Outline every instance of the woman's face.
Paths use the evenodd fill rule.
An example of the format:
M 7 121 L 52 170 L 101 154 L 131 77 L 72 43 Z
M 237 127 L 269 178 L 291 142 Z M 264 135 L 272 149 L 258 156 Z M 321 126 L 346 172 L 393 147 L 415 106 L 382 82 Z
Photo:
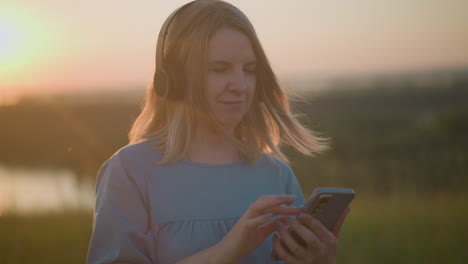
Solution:
M 255 93 L 256 83 L 256 57 L 249 39 L 245 34 L 233 28 L 225 27 L 215 32 L 208 44 L 208 67 L 206 93 L 208 105 L 210 110 L 223 125 L 228 128 L 234 128 L 242 119 L 247 112 L 252 102 Z

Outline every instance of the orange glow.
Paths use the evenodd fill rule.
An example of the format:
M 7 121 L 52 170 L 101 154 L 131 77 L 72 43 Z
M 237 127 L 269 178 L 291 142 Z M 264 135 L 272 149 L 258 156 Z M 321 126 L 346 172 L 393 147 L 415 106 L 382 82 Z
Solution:
M 52 61 L 51 56 L 59 51 L 60 35 L 53 31 L 54 27 L 50 20 L 45 19 L 47 15 L 29 10 L 25 7 L 0 4 L 0 88 L 0 102 L 4 104 L 11 101 L 15 96 L 15 90 L 21 88 L 23 92 L 26 88 L 36 88 L 35 85 L 40 82 L 46 69 L 50 67 Z
M 259 0 L 255 1 L 229 0 L 247 14 L 253 23 L 271 62 L 280 79 L 358 75 L 391 72 L 399 72 L 437 68 L 468 67 L 468 35 L 465 12 L 467 5 L 465 0 L 443 1 L 411 1 L 399 0 L 386 3 L 364 0 L 348 2 L 295 0 L 293 5 L 280 1 Z M 133 87 L 146 87 L 150 81 L 154 70 L 154 53 L 158 31 L 164 20 L 174 9 L 180 6 L 180 1 L 144 1 L 138 6 L 129 1 L 93 0 L 78 1 L 36 0 L 16 1 L 0 1 L 0 104 L 13 104 L 15 95 L 102 90 Z M 264 12 L 264 5 L 268 5 L 269 12 Z

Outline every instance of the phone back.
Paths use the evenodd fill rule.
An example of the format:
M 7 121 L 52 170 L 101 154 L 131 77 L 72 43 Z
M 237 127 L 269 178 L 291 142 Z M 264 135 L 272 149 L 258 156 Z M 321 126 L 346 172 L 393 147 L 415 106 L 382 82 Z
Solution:
M 314 191 L 306 203 L 304 207 L 304 211 L 312 215 L 322 223 L 330 230 L 332 229 L 335 224 L 346 208 L 353 199 L 355 195 L 355 190 L 348 188 L 325 188 L 321 187 L 314 190 Z

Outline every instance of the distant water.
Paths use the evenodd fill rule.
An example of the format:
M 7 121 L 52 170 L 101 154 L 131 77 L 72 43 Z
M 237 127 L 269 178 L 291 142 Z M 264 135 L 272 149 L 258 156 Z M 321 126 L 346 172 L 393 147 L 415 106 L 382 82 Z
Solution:
M 76 209 L 93 210 L 95 200 L 94 181 L 90 180 L 85 180 L 80 184 L 72 170 L 58 169 L 37 169 L 15 168 L 0 165 L 0 215 L 9 213 L 22 214 L 31 214 L 66 211 L 68 209 Z

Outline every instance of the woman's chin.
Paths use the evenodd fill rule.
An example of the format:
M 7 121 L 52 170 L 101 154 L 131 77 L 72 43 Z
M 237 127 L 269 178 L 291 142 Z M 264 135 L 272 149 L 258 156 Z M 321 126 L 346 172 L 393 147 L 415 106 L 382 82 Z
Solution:
M 220 120 L 220 122 L 222 125 L 224 127 L 228 129 L 233 129 L 240 123 L 241 119 L 237 119 L 237 118 L 235 119 L 224 119 Z

